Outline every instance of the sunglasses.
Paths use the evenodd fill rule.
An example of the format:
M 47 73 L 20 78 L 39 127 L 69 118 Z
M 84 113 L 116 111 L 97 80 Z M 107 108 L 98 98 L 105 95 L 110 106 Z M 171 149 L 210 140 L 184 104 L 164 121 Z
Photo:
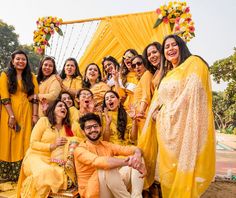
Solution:
M 131 66 L 132 68 L 136 68 L 136 65 L 139 66 L 143 64 L 143 62 L 135 62 L 137 63 L 133 63 Z

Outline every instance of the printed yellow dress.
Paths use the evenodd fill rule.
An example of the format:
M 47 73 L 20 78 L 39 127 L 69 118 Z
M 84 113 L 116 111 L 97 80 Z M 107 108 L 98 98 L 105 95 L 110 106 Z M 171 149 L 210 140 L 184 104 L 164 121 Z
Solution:
M 27 97 L 27 93 L 24 92 L 22 81 L 18 79 L 17 85 L 17 89 L 15 94 L 9 94 L 8 89 L 8 78 L 6 73 L 2 71 L 0 79 L 0 89 L 2 106 L 0 118 L 0 152 L 0 161 L 11 162 L 11 164 L 6 165 L 3 171 L 3 177 L 15 177 L 18 173 L 19 170 L 14 170 L 17 174 L 15 175 L 9 175 L 7 169 L 16 168 L 18 169 L 20 164 L 19 162 L 24 158 L 25 153 L 29 146 L 30 138 L 32 127 L 32 103 L 30 103 Z M 18 132 L 8 127 L 8 121 L 9 117 L 6 109 L 3 104 L 8 102 L 11 102 L 12 109 L 17 122 L 22 129 Z M 32 78 L 34 85 L 34 93 L 37 94 L 38 92 L 38 84 L 35 75 L 32 74 Z
M 67 189 L 69 184 L 68 181 L 76 182 L 73 162 L 71 163 L 69 155 L 71 155 L 68 151 L 72 148 L 70 144 L 78 142 L 77 137 L 67 137 L 65 129 L 63 126 L 60 130 L 53 128 L 49 122 L 47 117 L 41 117 L 33 129 L 30 142 L 30 146 L 22 163 L 21 173 L 19 179 L 17 189 L 17 193 L 18 197 L 21 196 L 21 198 L 46 198 L 51 190 L 54 193 L 58 192 L 59 189 Z M 50 144 L 55 143 L 55 139 L 59 137 L 65 137 L 68 139 L 68 143 L 63 146 L 57 147 L 54 151 L 50 151 Z
M 143 149 L 145 160 L 149 173 L 146 182 L 146 187 L 150 186 L 153 182 L 156 163 L 160 182 L 161 183 L 163 198 L 192 198 L 199 197 L 209 186 L 215 174 L 215 138 L 212 105 L 212 100 L 211 83 L 209 73 L 207 66 L 199 57 L 191 56 L 185 62 L 169 72 L 163 79 L 159 87 L 158 92 L 155 93 L 143 131 L 138 145 Z M 151 119 L 151 114 L 156 107 L 159 107 L 160 109 L 156 119 L 155 129 L 156 133 L 152 130 L 154 125 Z M 157 145 L 158 147 L 158 155 L 157 152 Z
M 41 82 L 40 81 L 39 88 L 39 95 L 38 93 L 39 101 L 39 107 L 38 111 L 39 113 L 39 117 L 40 117 L 44 116 L 43 112 L 44 106 L 53 101 L 58 97 L 61 91 L 61 87 L 59 82 L 56 77 L 55 74 L 54 74 L 45 80 Z

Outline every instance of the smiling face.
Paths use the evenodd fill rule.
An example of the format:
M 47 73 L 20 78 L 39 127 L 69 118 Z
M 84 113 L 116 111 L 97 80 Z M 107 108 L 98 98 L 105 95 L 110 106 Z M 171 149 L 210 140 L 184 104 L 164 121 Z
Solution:
M 59 101 L 56 105 L 54 112 L 55 116 L 58 118 L 64 119 L 65 118 L 67 114 L 67 110 L 65 104 L 63 102 Z
M 152 45 L 148 47 L 147 52 L 147 56 L 148 60 L 153 66 L 158 67 L 158 64 L 159 66 L 161 60 L 161 56 L 160 53 L 154 45 Z
M 89 65 L 89 66 L 86 72 L 86 76 L 90 82 L 96 82 L 97 78 L 98 80 L 99 73 L 98 69 L 96 65 Z
M 114 63 L 108 60 L 104 61 L 103 65 L 104 69 L 107 74 L 111 74 L 112 76 L 112 72 L 115 70 L 115 66 Z
M 42 68 L 42 72 L 45 77 L 49 77 L 52 73 L 54 68 L 54 65 L 52 61 L 50 60 L 45 60 L 43 63 Z
M 105 99 L 105 103 L 108 110 L 112 111 L 116 111 L 118 109 L 119 105 L 119 100 L 115 94 L 111 92 L 107 92 L 109 93 L 106 93 L 104 97 Z
M 12 59 L 12 64 L 16 70 L 24 70 L 27 64 L 27 59 L 25 55 L 23 54 L 16 54 L 13 60 Z
M 167 60 L 172 63 L 173 67 L 178 66 L 178 65 L 180 61 L 180 52 L 179 47 L 177 43 L 174 38 L 168 38 L 165 43 L 164 46 L 164 53 L 166 60 Z
M 61 96 L 61 101 L 65 102 L 68 108 L 71 108 L 69 107 L 73 106 L 73 102 L 71 96 L 69 94 L 65 93 L 64 92 Z
M 89 120 L 85 122 L 84 131 L 84 133 L 89 140 L 95 142 L 101 137 L 101 126 L 99 126 L 99 124 L 94 120 Z
M 67 61 L 64 68 L 66 76 L 68 77 L 72 77 L 70 76 L 74 75 L 76 68 L 74 61 L 70 60 L 68 61 Z
M 134 58 L 134 54 L 133 54 L 129 51 L 128 51 L 124 54 L 123 59 L 124 57 L 124 62 L 129 71 L 133 71 L 133 69 L 131 65 L 131 60 L 133 56 Z
M 137 75 L 138 79 L 140 79 L 142 75 L 143 75 L 146 70 L 146 69 L 141 58 L 137 57 L 138 58 L 133 59 L 132 64 L 132 68 L 133 66 L 135 73 L 136 71 L 136 77 Z

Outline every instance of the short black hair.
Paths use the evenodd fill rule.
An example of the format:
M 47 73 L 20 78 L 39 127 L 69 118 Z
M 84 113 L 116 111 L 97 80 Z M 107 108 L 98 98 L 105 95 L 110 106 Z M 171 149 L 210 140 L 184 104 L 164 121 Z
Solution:
M 84 130 L 86 120 L 87 121 L 93 120 L 95 121 L 99 124 L 100 128 L 102 126 L 100 117 L 97 115 L 93 113 L 88 113 L 79 118 L 79 123 L 82 130 Z

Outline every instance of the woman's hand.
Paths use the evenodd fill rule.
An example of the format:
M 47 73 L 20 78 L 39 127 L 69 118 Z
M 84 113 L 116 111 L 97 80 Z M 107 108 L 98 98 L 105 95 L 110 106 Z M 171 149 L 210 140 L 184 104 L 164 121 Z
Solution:
M 52 151 L 56 149 L 57 147 L 65 145 L 67 143 L 67 139 L 64 137 L 58 137 L 55 142 L 56 143 L 51 144 L 50 147 L 51 152 Z
M 15 117 L 13 116 L 9 116 L 8 122 L 8 126 L 12 129 L 15 129 L 16 121 Z
M 106 108 L 104 108 L 104 113 L 106 121 L 106 125 L 109 126 L 110 126 L 110 125 L 112 121 L 112 117 L 109 115 L 108 114 L 108 109 Z
M 37 115 L 32 115 L 33 126 L 34 125 L 35 125 L 39 119 L 39 116 Z

